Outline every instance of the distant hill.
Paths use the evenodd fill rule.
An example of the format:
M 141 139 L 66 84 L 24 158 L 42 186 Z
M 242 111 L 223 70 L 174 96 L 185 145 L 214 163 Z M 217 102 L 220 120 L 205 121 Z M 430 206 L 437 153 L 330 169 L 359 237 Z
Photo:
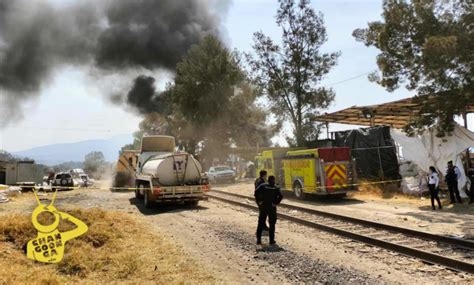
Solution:
M 134 141 L 131 135 L 119 135 L 109 139 L 99 140 L 89 140 L 73 143 L 64 143 L 48 145 L 11 153 L 16 156 L 32 158 L 38 163 L 52 166 L 60 163 L 74 161 L 83 161 L 86 154 L 92 151 L 102 151 L 106 160 L 110 162 L 116 161 L 118 157 L 118 153 L 121 147 Z

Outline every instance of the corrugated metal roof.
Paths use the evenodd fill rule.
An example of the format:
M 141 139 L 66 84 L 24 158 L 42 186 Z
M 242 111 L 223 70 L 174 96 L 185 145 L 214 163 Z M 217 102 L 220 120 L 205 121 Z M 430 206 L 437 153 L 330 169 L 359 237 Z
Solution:
M 355 106 L 331 113 L 327 113 L 323 115 L 317 116 L 317 120 L 321 122 L 346 124 L 366 126 L 383 125 L 387 125 L 393 128 L 402 128 L 408 124 L 413 116 L 420 112 L 421 104 L 415 99 L 430 100 L 430 97 L 426 96 L 426 99 L 420 96 L 417 98 L 413 97 L 386 103 L 366 106 Z M 466 113 L 474 113 L 474 104 L 471 104 L 466 107 Z

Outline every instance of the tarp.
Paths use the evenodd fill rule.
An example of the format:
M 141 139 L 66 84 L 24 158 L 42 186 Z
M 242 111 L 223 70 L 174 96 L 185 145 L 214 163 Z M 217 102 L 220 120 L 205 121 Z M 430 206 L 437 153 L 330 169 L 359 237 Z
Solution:
M 474 146 L 474 133 L 457 124 L 456 125 L 451 135 L 440 138 L 436 136 L 436 131 L 432 129 L 426 131 L 421 135 L 410 137 L 400 130 L 392 128 L 390 132 L 392 137 L 401 147 L 401 151 L 402 155 L 405 159 L 416 163 L 421 170 L 427 173 L 430 166 L 434 166 L 441 174 L 444 178 L 447 166 L 447 162 L 452 160 L 454 164 L 458 167 L 462 174 L 462 176 L 458 183 L 460 190 L 464 187 L 467 181 L 461 159 L 461 153 L 467 149 Z
M 379 126 L 377 127 L 365 128 L 334 133 L 335 139 L 334 146 L 346 146 L 351 148 L 352 155 L 356 160 L 356 165 L 357 173 L 359 178 L 378 179 L 400 179 L 397 156 L 395 146 L 390 134 L 390 128 L 387 126 Z

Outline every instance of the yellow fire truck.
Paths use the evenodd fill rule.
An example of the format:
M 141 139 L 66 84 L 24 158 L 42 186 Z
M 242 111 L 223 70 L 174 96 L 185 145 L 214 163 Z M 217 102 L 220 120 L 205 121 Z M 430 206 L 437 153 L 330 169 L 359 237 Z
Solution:
M 307 194 L 344 196 L 348 191 L 357 191 L 356 182 L 355 162 L 351 159 L 350 148 L 344 147 L 337 147 L 335 148 L 323 148 L 313 149 L 291 150 L 286 149 L 264 151 L 256 157 L 256 165 L 257 177 L 260 170 L 266 170 L 269 176 L 273 174 L 283 190 L 288 190 L 293 191 L 296 197 L 303 200 Z

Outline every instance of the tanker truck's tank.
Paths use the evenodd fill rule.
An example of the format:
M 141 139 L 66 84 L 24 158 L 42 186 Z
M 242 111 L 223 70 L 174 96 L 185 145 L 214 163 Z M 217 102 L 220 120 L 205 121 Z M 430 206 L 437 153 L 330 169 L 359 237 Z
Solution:
M 194 185 L 200 183 L 202 169 L 200 163 L 191 155 L 187 153 L 175 153 L 173 154 L 165 154 L 152 157 L 145 162 L 142 168 L 142 174 L 148 175 L 152 176 L 159 185 L 164 186 L 187 185 Z

